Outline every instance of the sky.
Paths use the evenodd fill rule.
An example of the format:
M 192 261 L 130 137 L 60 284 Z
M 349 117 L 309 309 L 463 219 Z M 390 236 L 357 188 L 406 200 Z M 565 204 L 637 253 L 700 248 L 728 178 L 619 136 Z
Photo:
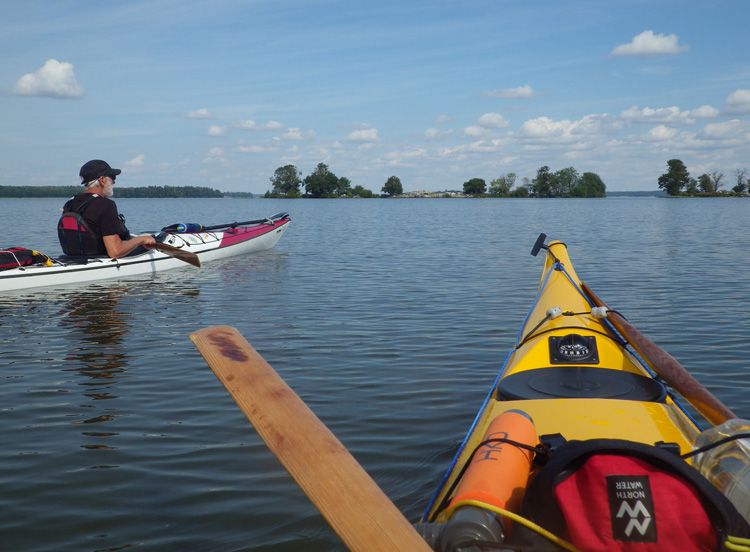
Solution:
M 405 191 L 459 190 L 473 177 L 490 181 L 508 173 L 531 179 L 543 165 L 554 171 L 569 167 L 598 174 L 611 191 L 655 191 L 669 159 L 680 158 L 694 177 L 721 171 L 728 190 L 736 183 L 736 171 L 750 167 L 750 0 L 606 0 L 365 1 L 313 0 L 109 0 L 6 1 L 0 23 L 0 185 L 70 185 L 79 183 L 78 170 L 89 159 L 103 159 L 124 172 L 116 181 L 120 186 L 181 185 L 208 186 L 222 191 L 265 193 L 277 168 L 292 164 L 306 177 L 324 162 L 332 173 L 378 193 L 390 176 L 398 176 Z

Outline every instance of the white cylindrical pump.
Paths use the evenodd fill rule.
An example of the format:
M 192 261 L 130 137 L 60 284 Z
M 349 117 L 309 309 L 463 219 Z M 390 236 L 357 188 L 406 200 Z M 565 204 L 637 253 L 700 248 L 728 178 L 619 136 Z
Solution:
M 591 312 L 592 318 L 596 319 L 600 319 L 607 318 L 607 315 L 608 311 L 607 307 L 592 307 Z
M 557 307 L 553 307 L 549 308 L 546 312 L 546 316 L 549 318 L 547 319 L 553 320 L 560 317 L 563 313 L 561 308 L 556 306 Z
M 749 437 L 732 440 L 712 448 L 694 457 L 691 463 L 696 469 L 731 501 L 743 517 L 750 522 L 750 421 L 741 419 L 731 419 L 722 424 L 704 431 L 698 436 L 694 445 L 696 449 L 719 441 L 728 437 L 745 434 Z

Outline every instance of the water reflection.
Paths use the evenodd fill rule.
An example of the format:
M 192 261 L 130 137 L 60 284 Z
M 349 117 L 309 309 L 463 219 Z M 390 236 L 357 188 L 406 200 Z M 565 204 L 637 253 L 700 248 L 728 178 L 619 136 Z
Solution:
M 61 327 L 70 330 L 72 339 L 78 346 L 65 357 L 66 364 L 71 366 L 63 371 L 76 371 L 92 380 L 80 383 L 90 389 L 84 395 L 94 400 L 103 400 L 117 397 L 110 392 L 116 388 L 115 380 L 124 377 L 129 354 L 121 342 L 129 329 L 127 312 L 117 309 L 118 304 L 127 291 L 125 287 L 113 286 L 99 290 L 83 292 L 71 297 L 67 304 L 59 314 Z

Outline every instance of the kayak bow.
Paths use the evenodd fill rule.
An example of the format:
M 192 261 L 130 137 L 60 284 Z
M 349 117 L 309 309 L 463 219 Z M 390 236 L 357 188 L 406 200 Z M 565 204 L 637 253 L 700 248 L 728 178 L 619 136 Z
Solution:
M 579 278 L 570 261 L 565 244 L 556 240 L 545 246 L 543 233 L 532 248 L 532 256 L 545 250 L 545 263 L 536 299 L 522 325 L 516 343 L 417 527 L 426 540 L 439 552 L 477 552 L 481 550 L 505 550 L 502 543 L 510 543 L 514 550 L 657 550 L 668 537 L 670 547 L 685 542 L 718 550 L 750 550 L 750 526 L 723 494 L 735 488 L 734 503 L 748 504 L 750 474 L 740 485 L 734 485 L 732 467 L 692 452 L 697 442 L 713 439 L 677 400 L 677 391 L 713 426 L 736 416 L 688 373 L 678 362 L 634 329 L 620 314 L 609 309 Z M 658 481 L 640 473 L 652 464 L 662 466 L 675 486 L 684 485 L 703 501 L 694 503 L 691 514 L 707 503 L 715 503 L 710 512 L 722 511 L 723 519 L 702 525 L 685 522 L 687 528 L 668 534 L 684 522 L 671 520 L 659 501 L 667 492 L 657 487 Z M 610 475 L 599 479 L 590 474 L 576 478 L 578 470 L 596 465 L 602 457 Z M 655 488 L 652 503 L 626 488 L 649 480 Z M 574 489 L 585 498 L 566 506 L 564 495 Z M 750 448 L 730 453 L 747 465 Z M 693 504 L 670 496 L 672 510 L 678 512 L 682 504 Z M 750 425 L 732 419 L 733 427 L 750 429 Z M 638 457 L 637 470 L 627 463 Z M 638 495 L 638 501 L 617 499 Z M 639 547 L 630 548 L 629 540 L 638 541 Z M 565 490 L 547 491 L 554 484 Z M 726 440 L 750 436 L 739 434 Z M 572 464 L 561 464 L 569 456 Z

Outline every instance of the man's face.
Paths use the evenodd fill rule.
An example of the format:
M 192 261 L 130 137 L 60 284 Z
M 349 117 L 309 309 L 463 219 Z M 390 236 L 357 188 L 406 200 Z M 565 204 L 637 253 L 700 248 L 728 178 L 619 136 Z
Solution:
M 104 177 L 101 183 L 103 190 L 103 195 L 108 198 L 113 196 L 114 192 L 113 188 L 114 184 L 114 178 L 110 177 Z

